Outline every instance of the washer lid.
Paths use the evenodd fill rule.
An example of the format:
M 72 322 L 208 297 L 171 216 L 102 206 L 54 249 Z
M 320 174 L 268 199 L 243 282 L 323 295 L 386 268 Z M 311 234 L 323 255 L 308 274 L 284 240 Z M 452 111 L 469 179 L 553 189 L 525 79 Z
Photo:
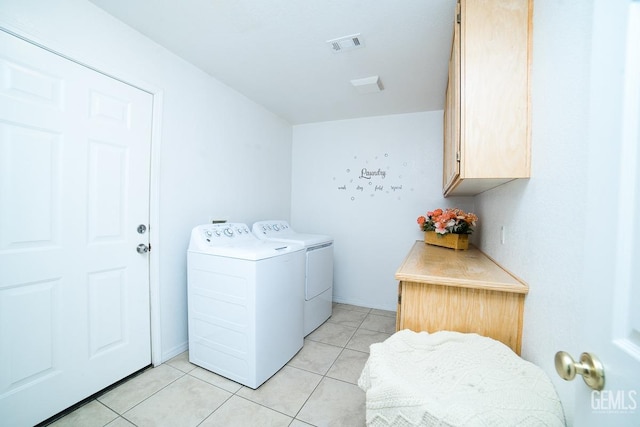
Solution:
M 188 252 L 197 253 L 249 260 L 257 260 L 269 258 L 305 249 L 302 244 L 293 242 L 281 242 L 261 240 L 256 238 L 245 224 L 239 223 L 230 223 L 226 224 L 206 224 L 195 227 L 192 231 Z

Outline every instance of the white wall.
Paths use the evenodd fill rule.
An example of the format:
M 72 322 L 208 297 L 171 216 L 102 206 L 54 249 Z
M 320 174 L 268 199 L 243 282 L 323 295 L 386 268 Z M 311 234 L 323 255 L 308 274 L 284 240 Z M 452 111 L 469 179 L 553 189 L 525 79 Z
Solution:
M 153 251 L 158 251 L 160 289 L 161 351 L 163 361 L 187 348 L 186 282 L 186 252 L 190 231 L 194 225 L 206 222 L 212 217 L 250 223 L 263 218 L 289 218 L 290 208 L 291 126 L 287 123 L 139 34 L 85 0 L 4 0 L 0 9 L 0 25 L 66 55 L 124 80 L 162 94 L 159 192 L 159 223 L 151 225 L 151 232 L 160 233 Z
M 569 423 L 573 420 L 574 392 L 579 383 L 562 381 L 555 371 L 553 363 L 555 353 L 563 349 L 576 356 L 589 349 L 575 348 L 582 325 L 578 324 L 583 265 L 583 246 L 591 231 L 585 228 L 586 176 L 586 154 L 591 23 L 591 1 L 574 0 L 535 2 L 534 11 L 532 106 L 532 179 L 509 183 L 475 197 L 476 209 L 481 221 L 479 237 L 481 249 L 529 284 L 530 291 L 525 304 L 522 356 L 545 370 L 553 381 L 561 397 Z M 500 244 L 500 228 L 503 224 L 507 228 L 505 245 Z
M 441 194 L 442 180 L 442 111 L 297 125 L 293 127 L 292 225 L 297 231 L 332 235 L 335 241 L 334 301 L 395 311 L 397 299 L 397 282 L 394 278 L 395 272 L 415 241 L 424 238 L 416 222 L 417 217 L 437 207 L 456 206 L 469 211 L 473 208 L 473 198 L 443 198 Z M 363 169 L 385 172 L 385 176 L 373 175 L 371 179 L 360 178 Z

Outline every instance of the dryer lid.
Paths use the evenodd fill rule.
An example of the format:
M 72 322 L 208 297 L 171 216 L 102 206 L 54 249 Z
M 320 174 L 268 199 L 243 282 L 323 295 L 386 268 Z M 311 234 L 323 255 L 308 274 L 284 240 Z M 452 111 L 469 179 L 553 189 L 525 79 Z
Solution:
M 299 233 L 292 229 L 286 221 L 282 220 L 268 220 L 264 221 L 260 221 L 253 224 L 252 231 L 259 239 L 266 239 L 284 242 L 299 242 L 307 247 L 312 246 L 321 245 L 334 242 L 331 236 L 317 234 Z

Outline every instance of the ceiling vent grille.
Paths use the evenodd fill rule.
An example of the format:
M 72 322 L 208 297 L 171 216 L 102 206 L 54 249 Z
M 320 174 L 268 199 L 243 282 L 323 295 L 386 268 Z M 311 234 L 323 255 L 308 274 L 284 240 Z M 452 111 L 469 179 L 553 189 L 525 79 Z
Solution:
M 352 35 L 329 40 L 327 42 L 333 52 L 336 53 L 344 51 L 363 47 L 364 45 L 363 41 L 359 33 Z

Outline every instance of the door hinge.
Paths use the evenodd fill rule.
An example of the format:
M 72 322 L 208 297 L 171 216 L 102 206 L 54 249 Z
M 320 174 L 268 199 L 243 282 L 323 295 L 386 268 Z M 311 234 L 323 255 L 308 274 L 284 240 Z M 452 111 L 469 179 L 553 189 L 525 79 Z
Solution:
M 461 22 L 461 15 L 459 12 L 456 17 L 456 20 L 459 25 Z
M 398 303 L 400 306 L 401 302 L 401 294 L 398 294 Z
M 460 151 L 457 151 L 456 154 L 456 161 L 459 162 L 460 162 Z

